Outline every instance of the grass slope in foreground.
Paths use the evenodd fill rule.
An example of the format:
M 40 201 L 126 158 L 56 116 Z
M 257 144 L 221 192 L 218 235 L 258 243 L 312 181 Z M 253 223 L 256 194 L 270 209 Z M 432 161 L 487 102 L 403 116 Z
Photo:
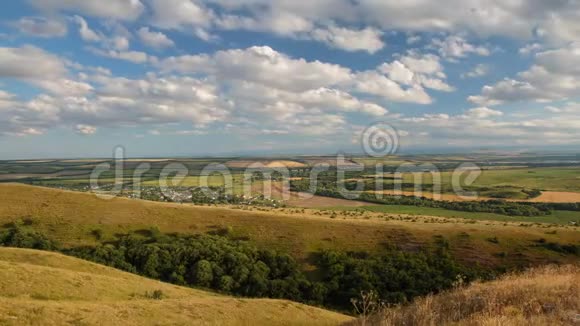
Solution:
M 578 325 L 580 321 L 580 267 L 576 265 L 559 266 L 547 266 L 529 270 L 521 274 L 509 275 L 495 281 L 484 283 L 475 283 L 468 286 L 434 296 L 424 297 L 407 306 L 397 308 L 387 309 L 382 313 L 350 323 L 352 325 L 383 325 L 396 326 L 403 325 L 407 326 L 440 325 Z
M 0 248 L 0 325 L 60 325 L 64 324 L 83 325 L 284 325 L 336 325 L 350 320 L 350 317 L 333 312 L 288 301 L 265 299 L 242 299 L 218 295 L 208 292 L 167 284 L 78 259 L 54 253 L 34 250 L 10 248 Z M 155 291 L 161 291 L 162 299 L 152 299 L 151 294 Z

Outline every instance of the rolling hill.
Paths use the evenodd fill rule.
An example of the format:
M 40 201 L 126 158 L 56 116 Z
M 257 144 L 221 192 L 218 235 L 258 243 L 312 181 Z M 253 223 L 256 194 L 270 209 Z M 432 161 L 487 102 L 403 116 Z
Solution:
M 315 252 L 322 249 L 374 252 L 381 251 L 385 245 L 394 245 L 409 250 L 432 243 L 435 236 L 444 237 L 455 257 L 464 263 L 475 263 L 485 266 L 515 266 L 524 267 L 550 263 L 572 263 L 578 261 L 578 256 L 564 254 L 546 248 L 542 243 L 577 244 L 580 237 L 579 227 L 544 224 L 520 223 L 515 218 L 513 222 L 481 221 L 399 214 L 364 212 L 338 212 L 327 210 L 288 208 L 217 207 L 155 202 L 123 198 L 101 199 L 92 194 L 15 184 L 0 184 L 0 225 L 8 225 L 15 222 L 25 220 L 38 230 L 65 246 L 92 245 L 101 241 L 114 240 L 116 235 L 134 232 L 155 227 L 164 233 L 201 234 L 206 233 L 225 232 L 234 237 L 247 239 L 259 247 L 273 249 L 288 253 L 300 262 L 308 265 L 308 258 Z M 103 232 L 99 241 L 91 234 L 95 229 Z
M 536 223 L 481 221 L 413 215 L 323 210 L 295 208 L 273 208 L 234 206 L 197 206 L 185 204 L 165 203 L 123 198 L 99 198 L 93 194 L 14 184 L 0 184 L 0 228 L 11 228 L 17 225 L 40 232 L 64 247 L 92 246 L 115 240 L 122 234 L 138 234 L 152 229 L 165 234 L 216 234 L 247 241 L 258 248 L 274 249 L 291 255 L 300 263 L 302 269 L 316 277 L 316 271 L 309 258 L 322 249 L 376 253 L 384 252 L 387 246 L 396 246 L 402 250 L 411 252 L 434 243 L 435 239 L 446 241 L 453 256 L 462 263 L 495 268 L 525 267 L 554 263 L 578 264 L 578 253 L 563 248 L 577 249 L 579 227 Z M 347 316 L 288 301 L 264 299 L 239 299 L 167 284 L 58 254 L 28 250 L 0 248 L 0 324 L 55 324 L 65 321 L 74 324 L 238 324 L 242 325 L 267 324 L 334 324 L 350 321 Z
M 234 298 L 160 282 L 60 254 L 26 249 L 0 248 L 0 325 L 61 325 L 65 323 L 75 325 L 285 325 L 336 325 L 353 319 L 341 314 L 284 300 Z

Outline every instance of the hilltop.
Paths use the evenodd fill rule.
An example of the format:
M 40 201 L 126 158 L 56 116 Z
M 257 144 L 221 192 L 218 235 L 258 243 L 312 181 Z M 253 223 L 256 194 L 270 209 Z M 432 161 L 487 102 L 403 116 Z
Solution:
M 410 305 L 398 308 L 388 309 L 365 320 L 360 319 L 350 325 L 383 325 L 396 326 L 451 325 L 575 325 L 580 322 L 580 268 L 577 264 L 566 266 L 547 266 L 529 270 L 521 274 L 514 274 L 505 276 L 498 280 L 484 283 L 474 283 L 468 286 L 437 295 L 420 298 Z
M 226 323 L 232 325 L 312 325 L 335 325 L 352 319 L 345 315 L 285 300 L 234 298 L 194 289 L 164 283 L 71 257 L 51 252 L 11 248 L 0 248 L 0 325 L 59 325 L 65 323 L 88 325 L 161 325 L 220 325 Z

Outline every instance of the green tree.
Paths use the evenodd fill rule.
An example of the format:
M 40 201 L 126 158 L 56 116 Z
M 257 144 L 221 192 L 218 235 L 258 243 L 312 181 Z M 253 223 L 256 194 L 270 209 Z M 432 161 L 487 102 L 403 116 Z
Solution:
M 220 278 L 218 286 L 219 290 L 228 293 L 232 291 L 235 283 L 232 277 L 227 275 L 225 275 Z
M 212 269 L 211 262 L 204 260 L 200 260 L 193 266 L 192 273 L 192 277 L 193 283 L 200 286 L 209 287 L 213 280 L 213 273 Z

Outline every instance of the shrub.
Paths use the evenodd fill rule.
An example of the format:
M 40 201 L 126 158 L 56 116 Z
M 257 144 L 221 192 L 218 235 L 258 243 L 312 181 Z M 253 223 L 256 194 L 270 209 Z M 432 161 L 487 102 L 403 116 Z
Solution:
M 49 239 L 41 233 L 34 231 L 28 230 L 23 227 L 15 226 L 6 231 L 0 232 L 0 245 L 5 246 L 13 247 L 34 249 L 45 250 L 54 250 L 58 248 L 57 244 Z
M 149 299 L 158 300 L 160 300 L 164 298 L 164 294 L 163 294 L 162 290 L 155 290 L 151 292 L 146 291 L 148 292 L 145 293 L 145 297 Z
M 99 229 L 95 229 L 91 231 L 91 235 L 93 235 L 97 241 L 102 239 L 104 234 L 103 230 Z

